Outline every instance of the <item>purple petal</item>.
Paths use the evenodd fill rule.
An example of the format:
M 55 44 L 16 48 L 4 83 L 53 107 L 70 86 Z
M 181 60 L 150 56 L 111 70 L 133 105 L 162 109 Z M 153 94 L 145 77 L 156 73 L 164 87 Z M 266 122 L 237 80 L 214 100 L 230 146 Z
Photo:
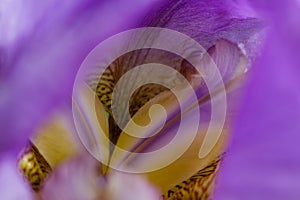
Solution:
M 213 0 L 215 1 L 207 0 L 171 0 L 163 6 L 157 9 L 158 10 L 149 15 L 148 20 L 144 25 L 151 26 L 166 27 L 186 34 L 199 42 L 203 47 L 207 49 L 216 43 L 217 40 L 221 38 L 226 39 L 234 43 L 246 45 L 244 46 L 250 57 L 254 57 L 256 52 L 253 52 L 253 48 L 257 46 L 261 38 L 256 35 L 263 29 L 263 25 L 260 20 L 258 20 L 253 12 L 240 12 L 246 10 L 243 6 L 234 3 L 230 0 Z M 250 43 L 251 39 L 253 43 Z
M 47 181 L 42 191 L 42 196 L 44 200 L 51 200 L 55 199 L 68 200 L 92 200 L 96 199 L 115 200 L 123 199 L 128 200 L 142 199 L 145 200 L 159 199 L 160 195 L 156 188 L 149 184 L 145 178 L 137 175 L 120 173 L 115 171 L 110 173 L 107 177 L 100 176 L 99 171 L 99 163 L 88 155 L 82 155 L 69 161 L 55 169 Z
M 23 183 L 25 183 L 18 171 L 17 165 L 14 158 L 10 155 L 5 155 L 7 156 L 3 156 L 0 160 L 0 187 L 1 199 L 10 200 L 20 200 L 18 199 L 31 200 L 32 198 L 31 193 L 29 187 L 30 186 Z
M 82 155 L 75 158 L 56 168 L 45 183 L 44 187 L 41 192 L 41 196 L 42 196 L 44 200 L 60 199 L 63 200 L 80 200 L 85 199 L 87 200 L 100 199 L 100 197 L 104 184 L 103 180 L 99 178 L 97 171 L 99 170 L 99 163 L 88 155 Z
M 284 199 L 298 199 L 300 195 L 300 153 L 299 148 L 300 134 L 300 95 L 299 88 L 300 82 L 299 75 L 300 29 L 297 21 L 300 16 L 299 11 L 300 7 L 298 2 L 294 1 L 273 1 L 272 3 L 261 1 L 253 1 L 254 7 L 273 25 L 267 36 L 267 42 L 262 57 L 256 64 L 250 81 L 247 87 L 245 88 L 247 93 L 243 99 L 243 106 L 235 124 L 235 129 L 230 148 L 220 172 L 220 182 L 216 190 L 216 199 L 228 199 L 232 200 L 237 199 L 271 199 L 275 200 Z
M 143 177 L 138 175 L 132 174 L 128 174 L 117 172 L 119 173 L 113 172 L 115 173 L 110 174 L 108 178 L 108 183 L 106 189 L 106 196 L 108 200 L 117 200 L 121 199 L 128 200 L 141 200 L 139 199 L 148 200 L 152 200 L 159 199 L 161 195 L 161 193 Z
M 40 1 L 32 0 L 23 7 L 23 1 L 13 1 L 10 3 L 5 2 L 1 4 L 1 10 L 7 10 L 4 15 L 5 19 L 1 19 L 1 34 L 10 40 L 0 40 L 1 65 L 0 82 L 0 89 L 1 93 L 0 102 L 0 123 L 2 137 L 0 141 L 0 152 L 6 149 L 17 148 L 25 142 L 25 138 L 33 131 L 37 124 L 44 120 L 51 111 L 62 102 L 70 100 L 73 81 L 76 71 L 89 51 L 102 40 L 111 35 L 127 28 L 132 27 L 152 4 L 157 1 L 144 0 L 100 1 L 95 1 L 91 0 L 85 1 L 80 0 L 63 2 L 57 1 L 41 3 Z M 14 25 L 18 20 L 22 25 L 18 26 Z M 14 11 L 14 8 L 23 11 L 20 13 Z

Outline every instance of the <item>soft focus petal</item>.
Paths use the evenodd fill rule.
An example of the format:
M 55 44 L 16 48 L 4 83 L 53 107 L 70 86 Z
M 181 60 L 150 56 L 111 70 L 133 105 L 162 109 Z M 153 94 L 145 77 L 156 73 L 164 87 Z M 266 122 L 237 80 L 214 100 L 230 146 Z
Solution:
M 0 189 L 1 199 L 6 200 L 17 200 L 21 199 L 26 200 L 31 200 L 32 198 L 30 191 L 29 185 L 26 185 L 22 179 L 18 171 L 16 163 L 13 157 L 9 155 L 5 155 L 7 156 L 3 156 L 0 160 Z
M 51 200 L 55 199 L 66 200 L 90 200 L 99 199 L 101 192 L 101 188 L 103 188 L 102 182 L 100 182 L 99 175 L 97 172 L 99 164 L 93 159 L 88 155 L 83 155 L 85 156 L 78 157 L 67 162 L 63 165 L 57 168 L 50 176 L 48 180 L 47 180 L 41 193 L 44 200 Z
M 99 163 L 88 155 L 84 155 L 71 160 L 58 168 L 57 168 L 50 177 L 42 190 L 42 196 L 44 200 L 51 200 L 55 199 L 66 200 L 94 200 L 98 199 L 109 200 L 120 200 L 118 199 L 131 200 L 139 199 L 148 200 L 152 200 L 159 199 L 160 193 L 142 177 L 137 175 L 133 175 L 116 172 L 111 173 L 106 177 L 100 177 L 100 170 Z
M 232 200 L 239 199 L 269 199 L 278 200 L 285 199 L 294 200 L 299 199 L 300 193 L 300 153 L 299 148 L 300 134 L 300 95 L 299 88 L 300 82 L 299 75 L 300 29 L 298 21 L 300 14 L 300 5 L 295 1 L 272 1 L 272 3 L 258 0 L 252 2 L 255 8 L 270 22 L 272 26 L 267 35 L 267 43 L 262 57 L 256 64 L 249 84 L 246 88 L 247 93 L 243 99 L 243 105 L 236 124 L 231 146 L 228 153 L 225 158 L 224 165 L 221 169 L 220 174 L 220 182 L 216 190 L 216 199 L 228 199 Z
M 2 48 L 4 47 L 9 49 L 13 47 L 18 42 L 22 42 L 23 37 L 28 37 L 37 24 L 41 22 L 42 18 L 45 17 L 47 10 L 55 5 L 56 1 L 42 1 L 30 0 L 26 1 L 8 0 L 4 0 L 0 2 L 1 19 L 0 22 L 0 36 L 1 34 L 0 43 Z
M 118 200 L 122 199 L 127 200 L 156 200 L 160 199 L 161 193 L 153 186 L 143 177 L 137 175 L 115 172 L 108 176 L 108 184 L 106 190 L 106 199 L 109 200 Z
M 125 29 L 134 26 L 136 21 L 142 17 L 149 6 L 155 2 L 150 0 L 95 1 L 55 1 L 49 4 L 31 0 L 26 6 L 22 7 L 22 1 L 5 2 L 1 4 L 1 10 L 6 10 L 4 15 L 5 19 L 1 17 L 1 35 L 7 38 L 7 43 L 0 42 L 1 63 L 0 84 L 1 97 L 0 95 L 0 123 L 2 137 L 0 143 L 0 153 L 5 149 L 20 147 L 18 146 L 24 144 L 24 140 L 52 109 L 63 101 L 70 98 L 73 81 L 76 71 L 84 58 L 91 49 L 106 37 Z M 24 8 L 20 14 L 13 15 L 9 12 L 14 8 L 21 9 L 20 7 Z M 17 21 L 26 23 L 20 27 L 12 24 Z M 32 16 L 33 22 L 29 22 Z M 41 15 L 41 10 L 45 11 Z M 8 38 L 10 34 L 12 38 Z

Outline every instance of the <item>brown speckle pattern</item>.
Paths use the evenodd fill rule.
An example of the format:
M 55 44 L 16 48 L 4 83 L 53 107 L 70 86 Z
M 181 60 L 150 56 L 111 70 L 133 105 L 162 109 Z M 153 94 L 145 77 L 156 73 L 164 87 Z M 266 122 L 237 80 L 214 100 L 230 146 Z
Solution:
M 213 188 L 214 184 L 214 179 L 219 167 L 220 163 L 220 159 L 218 158 L 212 162 L 206 167 L 198 172 L 193 176 L 189 179 L 177 185 L 166 193 L 163 197 L 163 199 L 168 200 L 208 200 Z
M 37 192 L 40 190 L 44 182 L 51 170 L 51 167 L 40 153 L 36 147 L 31 143 L 30 142 L 21 155 L 18 164 L 19 168 L 24 177 L 28 180 L 33 190 Z

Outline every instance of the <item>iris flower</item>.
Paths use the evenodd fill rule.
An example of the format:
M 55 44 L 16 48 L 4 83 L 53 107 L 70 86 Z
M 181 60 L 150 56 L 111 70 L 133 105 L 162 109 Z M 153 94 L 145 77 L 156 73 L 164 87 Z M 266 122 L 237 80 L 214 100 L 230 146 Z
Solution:
M 186 196 L 208 198 L 203 190 L 214 177 L 210 177 L 187 193 L 183 193 L 181 182 L 189 179 L 195 171 L 188 168 L 166 168 L 160 173 L 148 176 L 150 183 L 143 177 L 115 172 L 111 172 L 105 176 L 97 175 L 99 163 L 91 157 L 74 137 L 67 134 L 75 132 L 71 119 L 71 95 L 75 74 L 81 63 L 91 49 L 107 37 L 126 29 L 142 26 L 151 26 L 169 28 L 183 33 L 193 38 L 204 47 L 215 61 L 226 82 L 232 79 L 225 67 L 235 71 L 240 60 L 247 59 L 247 66 L 242 65 L 248 70 L 246 88 L 240 81 L 233 93 L 228 92 L 229 114 L 229 137 L 231 142 L 220 166 L 213 199 L 298 199 L 299 155 L 297 145 L 300 118 L 299 109 L 300 101 L 298 69 L 299 35 L 300 30 L 297 24 L 299 5 L 297 1 L 274 2 L 268 5 L 257 0 L 249 2 L 241 1 L 199 1 L 189 0 L 161 2 L 157 1 L 79 1 L 49 1 L 39 2 L 34 0 L 26 1 L 1 1 L 0 42 L 0 122 L 1 126 L 0 159 L 1 194 L 4 199 L 33 199 L 34 193 L 18 174 L 16 165 L 18 152 L 25 147 L 29 137 L 33 137 L 33 141 L 37 148 L 36 154 L 46 159 L 52 170 L 43 188 L 36 198 L 53 199 L 93 199 L 97 198 L 120 199 L 154 199 L 160 196 L 159 190 L 174 199 Z M 217 167 L 209 163 L 224 152 L 222 147 L 202 163 L 186 159 L 179 164 L 197 166 L 199 171 Z M 53 142 L 52 138 L 64 141 L 64 146 Z M 235 110 L 240 103 L 241 109 Z M 166 180 L 162 184 L 159 180 Z

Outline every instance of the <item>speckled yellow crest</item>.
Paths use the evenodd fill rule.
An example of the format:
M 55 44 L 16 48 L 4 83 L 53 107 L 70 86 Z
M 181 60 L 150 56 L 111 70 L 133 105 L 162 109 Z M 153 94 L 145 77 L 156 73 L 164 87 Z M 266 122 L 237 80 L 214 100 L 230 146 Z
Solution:
M 29 182 L 33 190 L 37 192 L 40 190 L 45 180 L 51 171 L 51 167 L 50 166 L 46 160 L 40 153 L 36 147 L 35 147 L 30 141 L 28 145 L 21 154 L 20 157 L 18 164 L 19 168 L 24 176 Z

